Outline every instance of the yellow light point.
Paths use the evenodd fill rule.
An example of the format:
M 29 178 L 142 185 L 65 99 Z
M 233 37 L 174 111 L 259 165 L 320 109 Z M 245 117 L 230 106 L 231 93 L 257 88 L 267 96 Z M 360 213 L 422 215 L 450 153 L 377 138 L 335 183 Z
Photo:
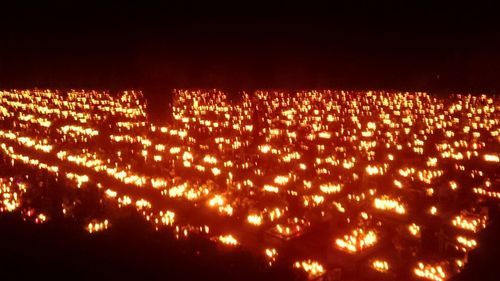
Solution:
M 500 157 L 498 155 L 492 154 L 485 154 L 483 157 L 485 161 L 490 162 L 500 162 Z
M 298 261 L 294 263 L 294 267 L 300 269 L 304 270 L 308 275 L 309 278 L 312 279 L 316 277 L 320 276 L 325 273 L 325 268 L 321 264 L 316 261 L 308 260 L 304 260 L 306 261 Z
M 489 191 L 485 189 L 481 188 L 473 188 L 473 192 L 480 195 L 492 198 L 499 199 L 500 199 L 500 192 L 496 191 Z
M 438 159 L 436 158 L 430 158 L 432 157 L 428 158 L 428 159 L 427 163 L 426 163 L 428 167 L 436 167 L 438 162 Z
M 150 202 L 144 199 L 140 199 L 136 201 L 136 206 L 139 210 L 142 209 L 147 208 L 145 209 L 150 209 L 152 206 Z
M 401 189 L 403 188 L 403 184 L 399 181 L 398 180 L 394 180 L 393 182 L 396 187 L 400 189 Z
M 375 270 L 379 272 L 380 272 L 384 273 L 389 271 L 389 265 L 387 261 L 381 260 L 373 260 L 371 263 L 371 267 Z
M 235 246 L 239 244 L 238 240 L 230 234 L 226 235 L 222 235 L 218 237 L 219 241 L 223 243 L 224 244 L 231 246 Z
M 457 182 L 453 181 L 450 181 L 449 184 L 451 190 L 455 190 L 459 187 L 458 186 Z
M 418 224 L 413 223 L 408 226 L 408 230 L 410 234 L 417 237 L 420 236 L 420 226 L 416 225 Z
M 82 135 L 91 136 L 91 137 L 99 135 L 99 131 L 96 130 L 92 128 L 79 126 L 66 125 L 66 126 L 61 127 L 60 130 L 61 131 L 65 134 L 73 134 L 79 136 L 77 135 Z
M 108 229 L 110 225 L 109 221 L 106 218 L 104 221 L 100 221 L 94 220 L 87 225 L 86 230 L 90 233 L 99 232 Z
M 463 236 L 457 236 L 456 241 L 464 248 L 462 248 L 464 252 L 471 250 L 477 247 L 477 241 L 474 239 L 470 239 Z
M 383 175 L 384 173 L 385 172 L 383 167 L 375 166 L 370 166 L 370 165 L 366 167 L 365 170 L 369 175 Z
M 271 185 L 264 185 L 263 188 L 263 190 L 269 192 L 273 193 L 277 193 L 279 192 L 279 188 L 275 186 Z
M 218 207 L 218 211 L 222 214 L 232 216 L 234 211 L 234 210 L 232 206 L 228 204 L 225 204 Z
M 481 229 L 486 227 L 486 217 L 474 216 L 461 215 L 463 214 L 456 216 L 455 216 L 452 221 L 452 225 L 458 228 L 474 232 L 474 233 L 480 230 Z
M 261 145 L 260 147 L 259 145 L 259 149 L 262 153 L 266 154 L 271 151 L 272 147 L 269 145 Z
M 110 189 L 107 189 L 105 192 L 106 196 L 110 198 L 115 198 L 117 196 L 117 192 Z
M 362 134 L 363 137 L 371 137 L 373 136 L 373 132 L 371 131 L 363 131 Z
M 341 191 L 342 185 L 340 184 L 329 183 L 325 183 L 325 184 L 320 185 L 320 189 L 323 193 L 328 194 L 337 193 Z
M 224 197 L 220 195 L 215 195 L 215 196 L 211 198 L 208 202 L 209 206 L 213 207 L 216 206 L 220 206 L 224 205 L 225 201 Z
M 432 188 L 428 188 L 426 189 L 426 193 L 428 196 L 432 196 L 434 193 L 434 189 Z
M 213 175 L 216 176 L 220 175 L 221 174 L 221 170 L 219 168 L 215 167 L 214 166 L 211 170 Z
M 287 176 L 283 176 L 279 175 L 281 176 L 276 176 L 274 179 L 274 183 L 280 185 L 284 185 L 288 183 L 289 181 L 289 177 Z
M 278 254 L 277 250 L 274 248 L 266 248 L 264 252 L 267 259 L 268 259 L 269 263 L 269 265 L 271 265 L 276 261 Z
M 47 219 L 46 215 L 45 215 L 41 213 L 40 213 L 35 220 L 35 223 L 45 223 L 43 222 L 47 221 Z
M 285 210 L 283 209 L 277 208 L 273 208 L 275 209 L 271 209 L 268 213 L 270 222 L 280 218 L 285 214 Z
M 185 161 L 191 161 L 193 160 L 193 156 L 192 153 L 191 153 L 187 151 L 185 151 L 182 156 L 182 159 Z
M 345 213 L 346 210 L 345 209 L 342 205 L 341 203 L 337 202 L 333 202 L 333 204 L 337 209 L 340 213 Z
M 251 224 L 257 226 L 261 225 L 263 221 L 263 219 L 262 215 L 256 214 L 251 214 L 247 216 L 247 222 Z
M 436 265 L 426 264 L 419 262 L 413 271 L 415 275 L 416 276 L 420 278 L 429 280 L 434 281 L 442 281 L 446 280 L 446 274 L 443 269 L 440 265 Z
M 123 198 L 118 198 L 118 201 L 120 205 L 126 206 L 132 204 L 132 199 L 128 196 L 124 195 L 126 196 L 121 197 Z
M 405 214 L 406 212 L 404 205 L 398 201 L 389 197 L 389 196 L 385 195 L 379 198 L 375 198 L 373 204 L 376 209 L 385 210 L 393 212 L 399 214 Z
M 165 214 L 162 210 L 160 213 L 160 219 L 162 224 L 168 226 L 172 226 L 175 221 L 175 213 L 171 211 L 166 211 Z
M 365 219 L 363 220 L 368 220 L 369 219 L 369 215 L 365 212 L 361 212 L 360 214 L 361 218 Z
M 350 169 L 354 167 L 355 165 L 356 164 L 352 161 L 350 161 L 344 160 L 343 165 L 344 168 L 346 169 Z
M 431 206 L 428 211 L 428 213 L 432 215 L 436 215 L 438 214 L 438 210 L 437 207 L 433 206 Z
M 155 178 L 151 179 L 151 186 L 154 188 L 158 188 L 167 187 L 167 180 L 163 178 Z
M 398 173 L 402 176 L 405 177 L 407 177 L 415 173 L 415 169 L 413 168 L 406 168 L 404 169 L 399 169 Z
M 86 175 L 80 175 L 72 173 L 67 173 L 66 176 L 68 179 L 73 180 L 77 183 L 77 187 L 80 188 L 82 185 L 83 184 L 88 182 L 89 181 L 89 177 Z
M 355 253 L 366 249 L 375 245 L 377 241 L 377 236 L 374 230 L 366 230 L 359 228 L 354 230 L 350 233 L 345 235 L 341 238 L 335 240 L 335 244 L 338 249 L 345 251 L 349 253 Z
M 187 135 L 187 131 L 180 131 L 179 130 L 178 135 L 181 139 L 184 139 Z
M 206 155 L 205 156 L 203 159 L 204 162 L 210 164 L 215 164 L 213 165 L 217 164 L 217 160 L 214 156 Z
M 375 130 L 376 128 L 376 123 L 372 122 L 368 122 L 367 124 L 367 128 L 371 130 Z
M 181 152 L 181 148 L 179 147 L 172 147 L 169 149 L 169 153 L 172 154 L 177 154 Z
M 321 205 L 325 200 L 324 196 L 320 195 L 312 195 L 310 196 L 304 196 L 304 206 L 306 206 L 306 207 L 310 205 L 315 206 Z
M 319 138 L 326 139 L 330 139 L 331 137 L 331 133 L 329 132 L 320 132 L 318 135 Z
M 187 183 L 183 183 L 176 186 L 174 186 L 168 190 L 168 196 L 174 198 L 178 197 L 182 197 L 187 188 Z
M 308 189 L 312 188 L 312 183 L 313 182 L 304 180 L 303 182 L 304 188 Z

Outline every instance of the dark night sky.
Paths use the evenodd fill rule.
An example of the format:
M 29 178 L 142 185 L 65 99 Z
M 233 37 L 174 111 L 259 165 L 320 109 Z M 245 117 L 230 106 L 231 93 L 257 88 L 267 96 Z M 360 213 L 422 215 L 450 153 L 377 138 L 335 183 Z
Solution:
M 1 8 L 0 31 L 0 88 L 52 87 L 122 89 L 131 87 L 143 89 L 150 97 L 160 97 L 174 87 L 218 87 L 230 90 L 260 88 L 372 88 L 445 91 L 455 90 L 480 92 L 500 90 L 500 42 L 497 16 L 493 7 L 468 7 L 457 4 L 436 6 L 430 5 L 390 4 L 377 1 L 373 4 L 345 5 L 299 6 L 215 4 L 195 5 L 146 5 L 136 6 L 121 3 L 102 5 L 75 5 L 68 2 L 49 5 L 7 7 Z

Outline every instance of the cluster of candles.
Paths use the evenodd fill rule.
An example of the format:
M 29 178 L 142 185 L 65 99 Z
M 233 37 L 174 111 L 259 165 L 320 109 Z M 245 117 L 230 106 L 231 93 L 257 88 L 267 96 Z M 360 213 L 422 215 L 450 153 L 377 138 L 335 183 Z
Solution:
M 309 278 L 312 279 L 323 274 L 325 272 L 325 268 L 321 264 L 316 261 L 309 260 L 305 260 L 303 261 L 299 261 L 295 262 L 294 267 L 302 269 L 307 273 Z
M 421 262 L 420 261 L 414 269 L 414 274 L 418 277 L 434 281 L 441 281 L 446 280 L 447 276 L 442 266 L 440 265 L 435 265 Z
M 90 233 L 99 232 L 108 229 L 108 228 L 110 225 L 109 221 L 106 219 L 102 221 L 99 221 L 95 220 L 87 224 L 86 230 Z
M 443 192 L 451 195 L 468 188 L 449 178 L 451 174 L 467 177 L 475 184 L 471 189 L 470 205 L 475 205 L 475 199 L 499 200 L 500 192 L 491 182 L 494 176 L 491 171 L 499 164 L 498 144 L 500 133 L 498 121 L 498 99 L 489 96 L 455 95 L 445 98 L 439 98 L 426 93 L 322 91 L 303 91 L 292 94 L 278 91 L 258 91 L 252 94 L 242 92 L 240 101 L 231 101 L 224 92 L 216 90 L 175 90 L 170 124 L 156 124 L 148 120 L 145 100 L 140 92 L 128 91 L 119 96 L 97 91 L 72 91 L 65 93 L 47 90 L 28 90 L 24 91 L 0 91 L 0 150 L 13 164 L 20 162 L 57 176 L 62 174 L 71 186 L 84 189 L 88 184 L 97 184 L 104 192 L 106 198 L 120 207 L 132 206 L 156 227 L 172 227 L 178 237 L 186 237 L 192 232 L 210 234 L 215 240 L 228 245 L 246 244 L 246 236 L 228 234 L 227 229 L 214 226 L 219 219 L 239 233 L 241 225 L 248 225 L 257 233 L 274 232 L 285 238 L 300 236 L 320 221 L 334 217 L 344 222 L 343 235 L 332 237 L 335 242 L 332 248 L 354 255 L 374 246 L 382 240 L 385 224 L 374 220 L 394 214 L 413 237 L 419 238 L 423 224 L 416 225 L 410 218 L 431 215 L 456 229 L 457 248 L 469 250 L 478 246 L 473 236 L 463 236 L 460 231 L 477 233 L 486 226 L 488 216 L 454 209 L 443 200 Z M 215 219 L 196 225 L 183 216 L 186 207 Z M 12 199 L 15 195 L 2 186 L 2 211 L 19 208 Z M 327 269 L 317 262 L 299 262 L 299 268 L 321 275 Z M 262 241 L 260 250 L 273 262 L 277 256 L 275 245 Z M 413 208 L 412 195 L 418 193 L 423 202 L 429 202 L 424 209 Z M 378 260 L 371 265 L 378 272 L 389 272 L 388 263 Z M 90 233 L 106 229 L 107 225 L 97 221 L 87 227 Z M 433 280 L 432 270 L 418 267 L 417 276 Z M 356 217 L 360 217 L 365 225 L 360 225 Z M 162 196 L 159 202 L 156 193 Z
M 352 253 L 362 251 L 375 245 L 377 241 L 377 235 L 375 231 L 371 230 L 367 230 L 360 228 L 355 229 L 350 233 L 345 235 L 341 238 L 335 240 L 335 245 L 340 249 Z

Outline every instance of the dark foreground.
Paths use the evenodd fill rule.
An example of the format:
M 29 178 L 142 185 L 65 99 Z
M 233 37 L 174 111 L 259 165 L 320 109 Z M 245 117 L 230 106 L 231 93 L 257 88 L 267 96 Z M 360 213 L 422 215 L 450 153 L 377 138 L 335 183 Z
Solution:
M 3 280 L 161 280 L 305 280 L 303 276 L 284 265 L 278 264 L 270 268 L 261 260 L 240 249 L 219 248 L 205 239 L 194 236 L 185 240 L 176 240 L 169 232 L 156 232 L 131 210 L 108 231 L 90 235 L 70 220 L 52 221 L 39 225 L 23 221 L 17 213 L 0 215 L 0 236 L 1 246 L 0 269 Z M 499 259 L 500 247 L 498 240 L 500 233 L 500 224 L 497 219 L 479 236 L 479 242 L 483 246 L 470 253 L 470 260 L 463 272 L 451 280 L 497 280 L 500 275 Z
M 284 266 L 278 264 L 270 268 L 261 260 L 240 249 L 222 249 L 205 239 L 193 236 L 185 240 L 177 240 L 167 231 L 154 231 L 150 225 L 145 223 L 141 217 L 130 211 L 125 214 L 121 220 L 117 221 L 113 228 L 105 232 L 90 235 L 70 220 L 50 221 L 42 225 L 25 222 L 16 214 L 2 214 L 0 221 L 1 258 L 0 265 L 2 280 L 303 280 L 302 276 Z

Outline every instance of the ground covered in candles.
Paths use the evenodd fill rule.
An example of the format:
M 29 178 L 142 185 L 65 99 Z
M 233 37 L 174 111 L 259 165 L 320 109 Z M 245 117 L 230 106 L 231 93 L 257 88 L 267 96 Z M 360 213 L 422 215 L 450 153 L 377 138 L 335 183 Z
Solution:
M 472 280 L 471 276 L 487 276 L 498 253 L 498 213 L 500 201 L 500 100 L 497 96 L 457 94 L 444 97 L 420 92 L 278 91 L 243 92 L 236 100 L 217 90 L 175 90 L 168 123 L 153 122 L 147 114 L 146 101 L 140 92 L 128 91 L 117 95 L 96 91 L 0 90 L 0 212 L 2 267 L 9 268 L 20 262 L 27 264 L 33 272 L 43 272 L 49 276 L 79 273 L 82 279 L 152 279 L 156 278 L 274 280 L 278 279 L 341 280 Z M 32 273 L 11 271 L 14 277 L 26 278 Z

